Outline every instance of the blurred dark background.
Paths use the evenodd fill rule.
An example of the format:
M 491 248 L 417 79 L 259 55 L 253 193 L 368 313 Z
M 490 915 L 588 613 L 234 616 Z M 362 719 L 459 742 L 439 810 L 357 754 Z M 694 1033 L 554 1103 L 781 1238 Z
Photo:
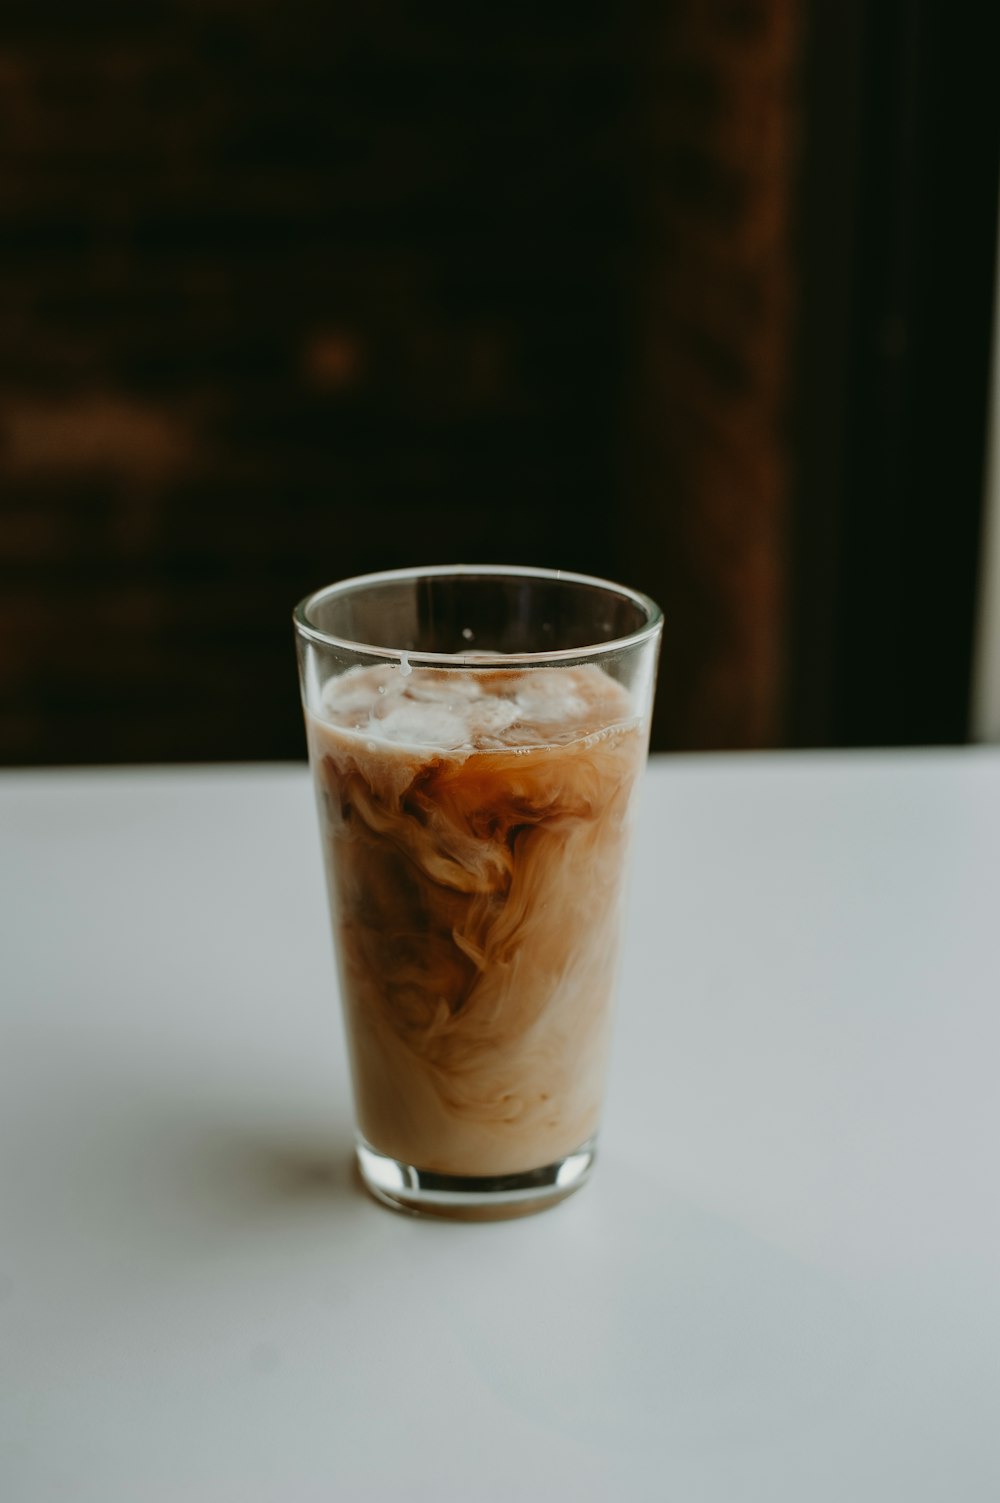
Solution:
M 615 577 L 655 595 L 667 618 L 654 745 L 686 749 L 961 741 L 967 736 L 998 200 L 995 51 L 966 13 L 959 24 L 939 4 L 773 0 L 628 0 L 619 7 L 320 5 L 301 0 L 145 0 L 142 5 L 8 0 L 0 14 L 0 761 L 10 764 L 277 758 L 304 756 L 289 613 L 299 596 L 333 579 L 376 568 L 462 560 L 545 564 Z

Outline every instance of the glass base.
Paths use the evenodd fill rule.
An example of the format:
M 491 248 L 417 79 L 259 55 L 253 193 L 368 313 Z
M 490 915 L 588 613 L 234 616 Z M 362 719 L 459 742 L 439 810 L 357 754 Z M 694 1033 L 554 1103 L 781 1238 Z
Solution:
M 424 1171 L 385 1156 L 359 1137 L 356 1146 L 357 1164 L 363 1184 L 376 1200 L 394 1209 L 420 1215 L 461 1220 L 500 1220 L 531 1214 L 557 1204 L 584 1184 L 596 1157 L 596 1140 L 592 1139 L 562 1159 L 538 1169 L 503 1176 L 466 1177 Z

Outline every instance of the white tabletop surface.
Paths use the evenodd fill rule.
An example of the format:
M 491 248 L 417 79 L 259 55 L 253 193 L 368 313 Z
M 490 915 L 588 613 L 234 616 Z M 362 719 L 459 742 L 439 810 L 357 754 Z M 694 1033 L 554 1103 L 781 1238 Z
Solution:
M 654 760 L 644 791 L 612 1077 L 600 1159 L 591 1184 L 556 1210 L 508 1224 L 460 1225 L 406 1219 L 369 1202 L 348 1173 L 351 1115 L 311 799 L 304 767 L 0 775 L 0 1497 L 7 1503 L 324 1503 L 328 1500 L 678 1500 L 682 1503 L 997 1503 L 1000 1484 L 1000 753 L 966 752 Z

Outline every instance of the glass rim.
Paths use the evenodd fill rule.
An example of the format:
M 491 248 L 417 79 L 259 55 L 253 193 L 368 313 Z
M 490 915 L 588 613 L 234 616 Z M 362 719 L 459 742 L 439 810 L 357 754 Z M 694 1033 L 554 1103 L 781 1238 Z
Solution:
M 491 671 L 540 663 L 569 662 L 603 656 L 635 647 L 655 637 L 663 625 L 663 611 L 650 597 L 631 588 L 600 577 L 558 569 L 517 565 L 453 564 L 377 571 L 344 579 L 311 592 L 293 608 L 293 622 L 298 635 L 312 643 L 393 662 L 405 659 L 409 664 Z M 309 620 L 309 610 L 322 602 L 358 589 L 387 582 L 463 576 L 487 576 L 584 585 L 629 601 L 647 618 L 640 628 L 623 636 L 570 648 L 484 655 L 475 653 L 444 653 L 378 646 L 323 631 Z

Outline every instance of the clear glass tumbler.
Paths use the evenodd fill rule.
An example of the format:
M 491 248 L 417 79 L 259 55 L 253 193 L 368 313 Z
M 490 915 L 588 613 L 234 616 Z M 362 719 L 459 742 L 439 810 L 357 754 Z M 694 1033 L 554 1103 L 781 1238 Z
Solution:
M 605 1084 L 631 822 L 646 753 L 662 615 L 651 599 L 616 584 L 562 572 L 516 567 L 456 566 L 395 571 L 347 580 L 311 594 L 295 611 L 301 686 L 325 861 L 355 1102 L 358 1169 L 373 1196 L 397 1209 L 475 1219 L 516 1215 L 554 1203 L 583 1183 L 593 1163 Z

